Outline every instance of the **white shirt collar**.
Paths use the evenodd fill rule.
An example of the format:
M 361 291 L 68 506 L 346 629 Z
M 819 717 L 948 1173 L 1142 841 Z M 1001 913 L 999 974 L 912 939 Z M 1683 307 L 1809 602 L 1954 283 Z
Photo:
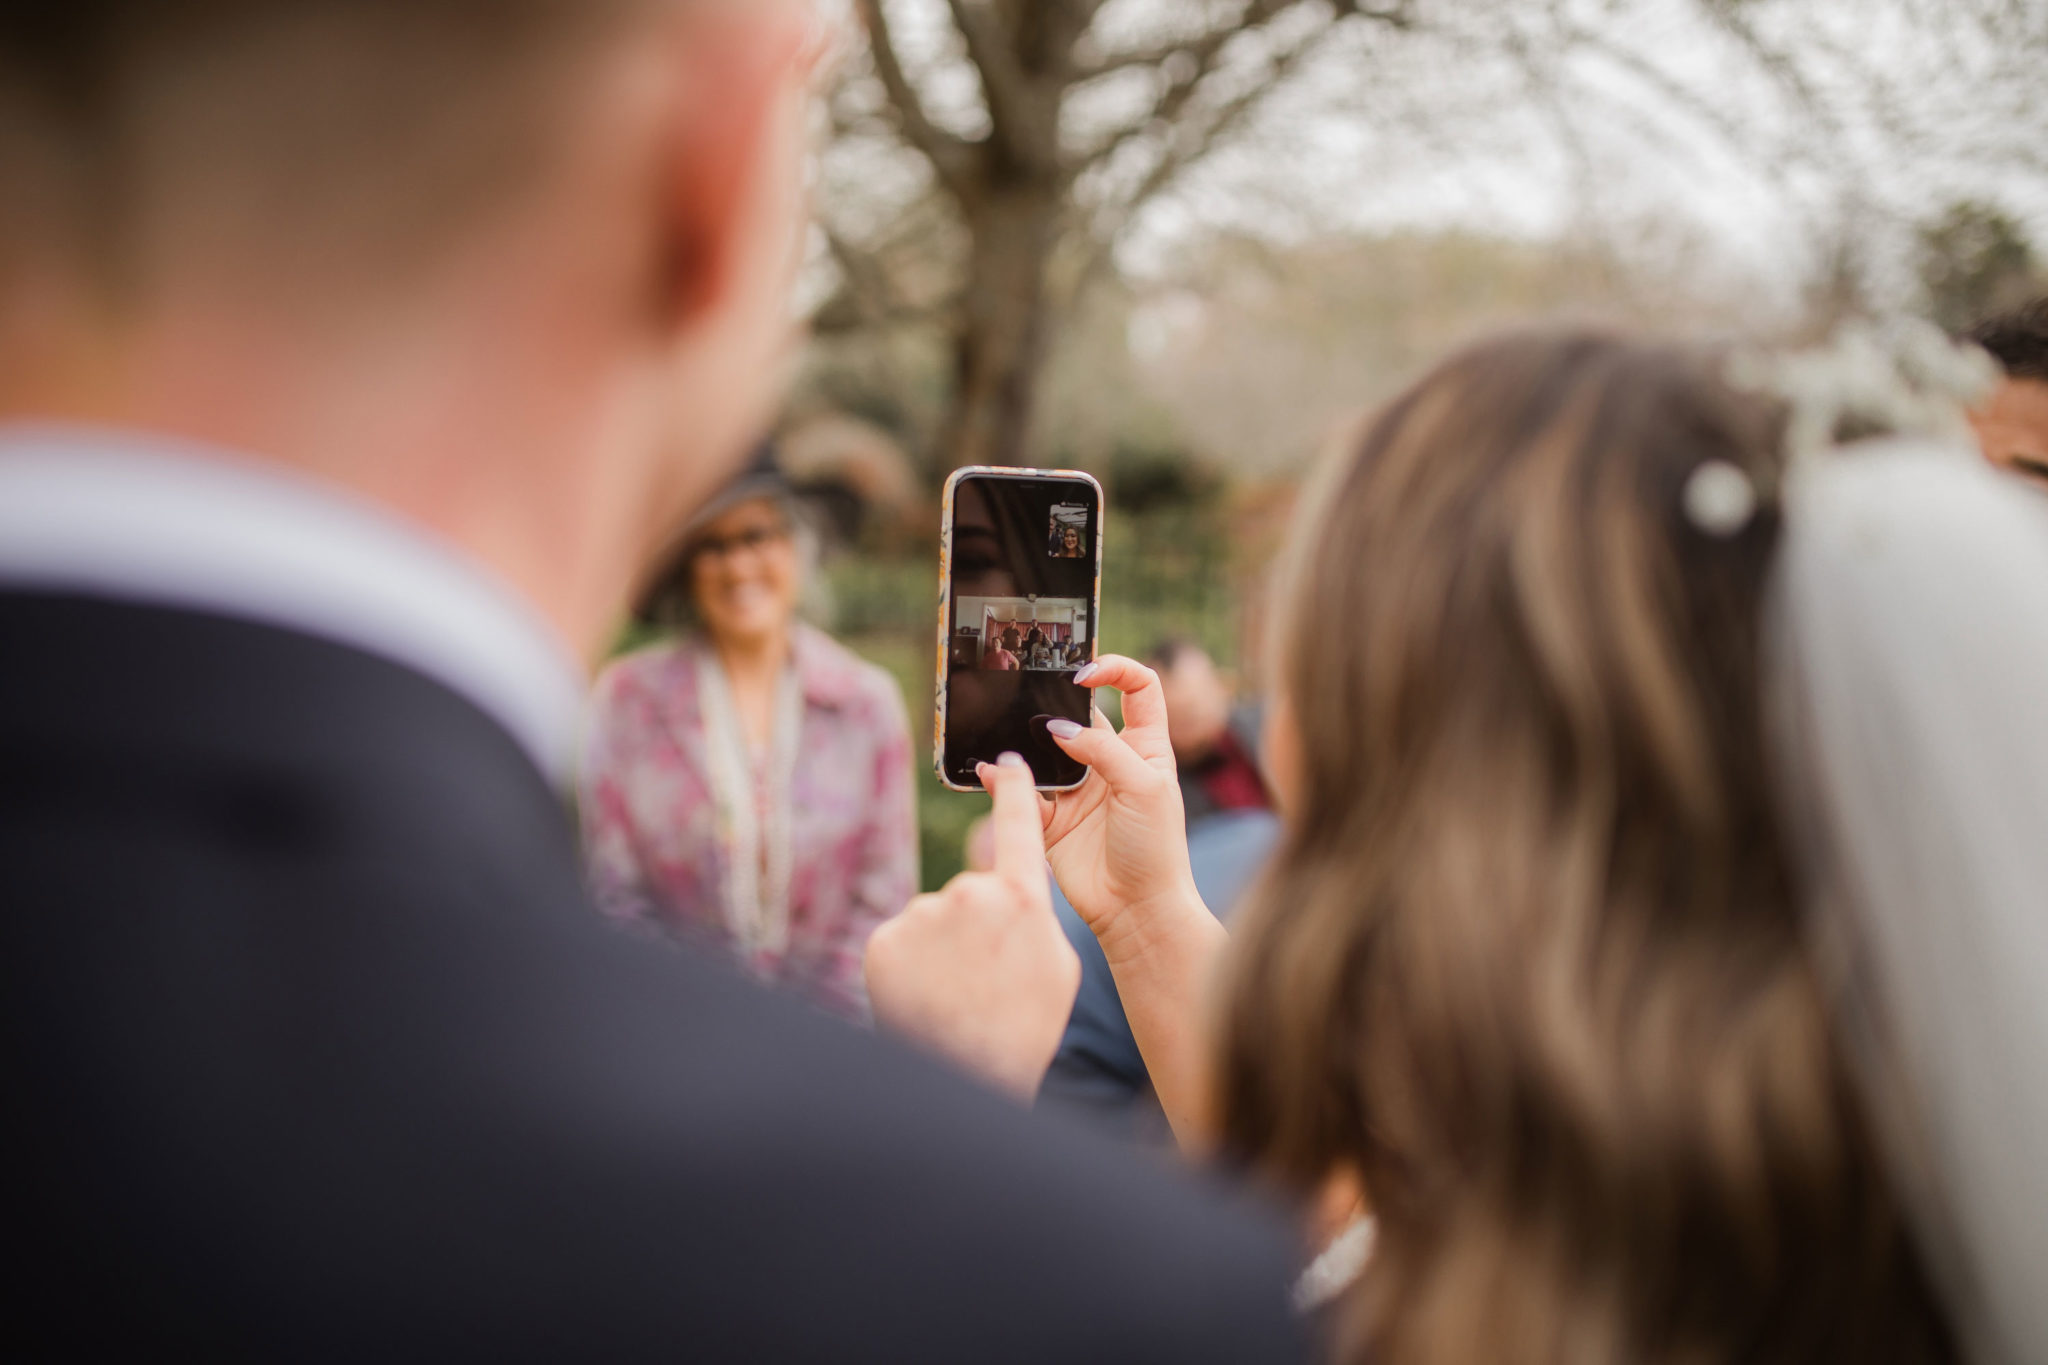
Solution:
M 552 781 L 565 784 L 571 769 L 584 688 L 571 651 L 535 608 L 505 582 L 450 544 L 351 493 L 233 453 L 136 433 L 0 423 L 0 585 L 76 593 L 214 613 L 298 631 L 369 652 L 429 676 L 468 699 L 507 728 Z

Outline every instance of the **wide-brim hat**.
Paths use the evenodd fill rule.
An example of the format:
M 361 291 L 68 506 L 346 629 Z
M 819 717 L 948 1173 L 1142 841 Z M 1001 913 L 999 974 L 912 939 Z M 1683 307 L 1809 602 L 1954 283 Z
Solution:
M 762 498 L 785 500 L 793 495 L 793 488 L 780 465 L 773 442 L 763 442 L 756 449 L 745 468 L 718 491 L 692 515 L 676 538 L 677 549 L 686 551 L 706 526 L 740 504 Z
M 656 568 L 632 604 L 633 616 L 642 621 L 659 621 L 665 616 L 663 603 L 674 596 L 687 579 L 687 566 L 705 529 L 725 513 L 746 502 L 766 498 L 782 502 L 794 497 L 794 489 L 781 469 L 772 442 L 763 442 L 754 452 L 746 467 L 697 509 L 669 543 L 669 548 L 659 557 Z

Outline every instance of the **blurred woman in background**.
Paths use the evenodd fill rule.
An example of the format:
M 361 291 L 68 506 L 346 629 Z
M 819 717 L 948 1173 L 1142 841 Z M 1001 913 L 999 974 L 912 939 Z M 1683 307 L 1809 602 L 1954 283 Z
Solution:
M 618 660 L 599 678 L 582 772 L 581 807 L 589 872 L 599 906 L 619 919 L 718 944 L 757 977 L 798 989 L 838 1014 L 864 1019 L 867 1007 L 859 962 L 869 934 L 915 892 L 917 849 L 908 724 L 900 693 L 889 676 L 796 618 L 806 570 L 794 498 L 766 453 L 701 513 L 636 606 L 642 621 L 677 629 L 675 639 Z

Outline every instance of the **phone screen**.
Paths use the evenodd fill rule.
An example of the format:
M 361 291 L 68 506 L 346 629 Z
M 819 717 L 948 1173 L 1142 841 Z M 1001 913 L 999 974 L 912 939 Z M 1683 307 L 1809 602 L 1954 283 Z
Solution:
M 1081 782 L 1087 770 L 1056 747 L 1045 723 L 1059 717 L 1088 724 L 1092 694 L 1072 681 L 1074 672 L 1095 655 L 1099 573 L 1101 498 L 1099 486 L 1086 475 L 1032 471 L 964 472 L 954 478 L 948 506 L 942 683 L 944 706 L 939 744 L 940 775 L 955 786 L 980 789 L 975 765 L 1014 751 L 1027 759 L 1039 787 L 1067 788 Z

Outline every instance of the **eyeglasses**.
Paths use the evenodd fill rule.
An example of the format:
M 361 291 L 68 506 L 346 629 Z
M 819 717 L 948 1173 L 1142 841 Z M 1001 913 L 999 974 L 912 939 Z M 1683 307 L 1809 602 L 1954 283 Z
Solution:
M 709 556 L 726 557 L 743 552 L 754 553 L 786 540 L 791 532 L 787 526 L 752 527 L 725 537 L 708 537 L 698 541 L 692 549 L 693 556 Z

